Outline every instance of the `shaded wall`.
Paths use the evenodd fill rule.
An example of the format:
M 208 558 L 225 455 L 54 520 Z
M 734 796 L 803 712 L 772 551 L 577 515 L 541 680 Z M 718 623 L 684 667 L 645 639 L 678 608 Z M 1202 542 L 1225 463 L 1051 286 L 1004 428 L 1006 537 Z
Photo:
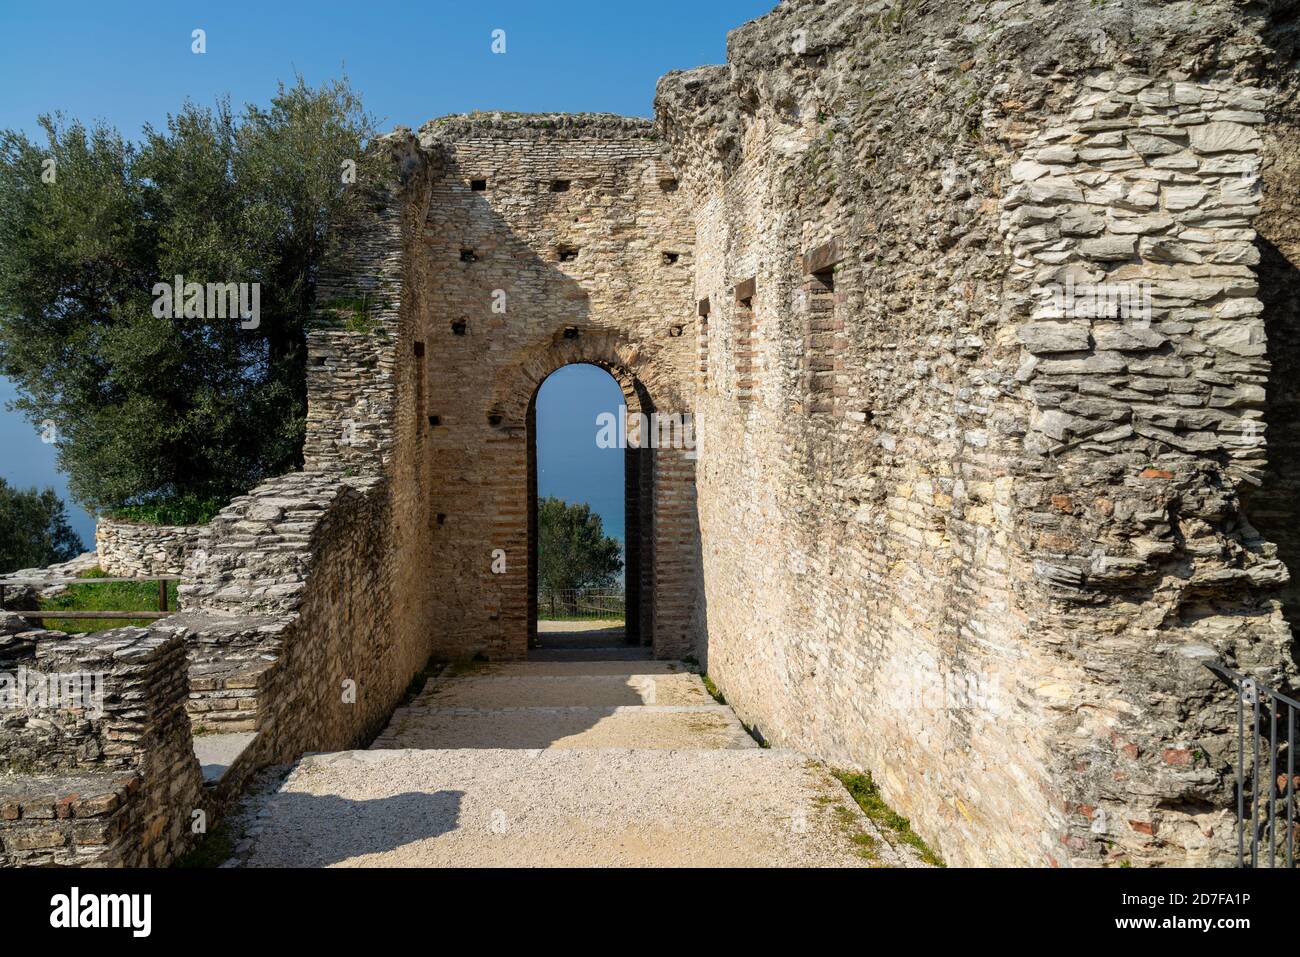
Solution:
M 434 609 L 435 648 L 446 656 L 522 657 L 526 651 L 530 618 L 530 499 L 529 410 L 536 390 L 549 374 L 567 363 L 587 362 L 605 367 L 619 381 L 631 410 L 690 412 L 691 233 L 689 214 L 664 153 L 646 121 L 600 116 L 474 118 L 436 120 L 421 131 L 421 147 L 443 173 L 434 178 L 415 269 L 427 366 L 423 419 L 427 436 L 420 463 L 434 530 L 424 592 Z M 689 626 L 698 586 L 694 562 L 693 473 L 680 465 L 686 450 L 662 450 L 648 454 L 640 480 L 655 489 L 635 563 L 641 579 L 640 639 L 665 657 L 689 654 L 701 637 Z M 505 573 L 493 573 L 495 551 L 505 555 Z

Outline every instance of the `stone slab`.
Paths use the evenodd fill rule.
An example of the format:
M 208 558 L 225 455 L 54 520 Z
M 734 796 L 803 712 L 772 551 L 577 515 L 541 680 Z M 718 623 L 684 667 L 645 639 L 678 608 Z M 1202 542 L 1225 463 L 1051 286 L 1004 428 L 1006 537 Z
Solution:
M 199 761 L 205 783 L 219 781 L 228 769 L 256 736 L 254 732 L 199 735 L 193 738 L 194 751 Z
M 603 707 L 649 705 L 713 705 L 712 701 L 698 675 L 683 673 L 667 675 L 640 674 L 622 675 L 508 675 L 466 676 L 450 681 L 431 681 L 412 704 L 420 707 L 443 708 L 467 707 L 484 709 L 516 707 L 526 704 L 535 707 L 574 706 Z
M 635 706 L 631 707 L 522 707 L 497 710 L 401 708 L 371 748 L 379 749 L 409 748 L 438 749 L 634 748 L 663 750 L 696 749 L 741 749 L 758 747 L 728 708 L 717 705 L 704 707 Z

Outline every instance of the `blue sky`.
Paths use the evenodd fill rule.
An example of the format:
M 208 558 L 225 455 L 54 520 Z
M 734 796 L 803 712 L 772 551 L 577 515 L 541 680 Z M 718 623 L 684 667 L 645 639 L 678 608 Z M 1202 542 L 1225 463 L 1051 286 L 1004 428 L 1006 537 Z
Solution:
M 37 114 L 58 109 L 85 120 L 103 118 L 127 132 L 160 121 L 186 97 L 205 103 L 226 92 L 237 102 L 265 102 L 278 81 L 299 72 L 313 85 L 345 69 L 385 127 L 402 124 L 414 127 L 435 116 L 477 109 L 532 111 L 602 111 L 650 117 L 654 83 L 666 71 L 725 61 L 725 32 L 774 8 L 776 0 L 656 0 L 651 4 L 614 0 L 425 0 L 415 3 L 349 0 L 306 3 L 260 2 L 185 3 L 176 0 L 122 4 L 98 2 L 3 3 L 0 12 L 0 126 L 32 129 Z M 192 30 L 206 30 L 207 53 L 191 53 Z M 491 53 L 491 32 L 506 31 L 506 54 Z
M 622 541 L 624 537 L 623 489 L 624 451 L 616 448 L 602 449 L 597 446 L 597 416 L 606 412 L 616 414 L 623 401 L 621 389 L 612 377 L 602 369 L 588 365 L 574 365 L 560 368 L 544 382 L 537 398 L 538 495 L 558 497 L 570 502 L 586 502 L 602 517 L 606 533 Z
M 83 510 L 73 504 L 68 498 L 66 478 L 56 468 L 56 450 L 54 446 L 42 443 L 38 430 L 20 415 L 6 410 L 5 406 L 16 398 L 16 391 L 10 380 L 0 377 L 0 451 L 0 475 L 13 485 L 23 488 L 52 486 L 67 501 L 69 519 L 88 547 L 94 544 L 94 520 Z
M 656 0 L 651 4 L 620 0 L 426 0 L 416 3 L 318 0 L 312 3 L 257 2 L 188 3 L 175 0 L 123 4 L 98 2 L 0 3 L 0 126 L 35 133 L 38 114 L 59 111 L 84 121 L 102 120 L 135 137 L 146 123 L 158 125 L 187 98 L 206 104 L 227 93 L 235 104 L 267 102 L 278 82 L 301 72 L 313 86 L 345 71 L 382 127 L 418 126 L 432 117 L 472 110 L 602 112 L 651 117 L 655 80 L 666 71 L 725 61 L 725 32 L 773 9 L 776 0 Z M 622 537 L 621 454 L 595 449 L 594 426 L 604 380 L 617 398 L 617 386 L 601 371 L 583 368 L 554 379 L 539 398 L 539 459 L 547 464 L 541 492 L 593 504 L 611 531 Z M 53 448 L 42 444 L 33 427 L 11 412 L 0 410 L 0 476 L 24 486 L 49 484 L 66 493 Z M 89 545 L 93 540 L 93 520 L 70 503 L 74 524 Z M 206 54 L 190 52 L 195 28 L 206 31 Z M 505 30 L 506 53 L 492 53 L 492 32 Z M 0 404 L 13 398 L 13 386 L 0 379 Z

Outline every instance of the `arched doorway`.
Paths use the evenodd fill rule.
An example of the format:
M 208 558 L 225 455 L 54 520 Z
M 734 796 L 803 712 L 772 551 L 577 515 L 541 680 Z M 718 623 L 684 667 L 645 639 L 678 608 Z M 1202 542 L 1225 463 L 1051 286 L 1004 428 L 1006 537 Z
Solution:
M 440 404 L 439 427 L 429 460 L 439 480 L 429 510 L 432 534 L 430 595 L 439 652 L 450 658 L 520 659 L 528 657 L 537 615 L 536 514 L 536 401 L 540 387 L 557 370 L 577 364 L 595 365 L 614 379 L 622 393 L 628 430 L 659 412 L 666 421 L 688 417 L 681 394 L 682 371 L 659 354 L 631 346 L 618 334 L 603 330 L 567 330 L 500 363 L 489 388 L 461 369 L 449 371 L 460 405 Z M 679 446 L 628 441 L 623 455 L 626 622 L 625 638 L 643 647 L 656 659 L 701 656 L 705 616 L 695 484 L 695 452 Z
M 528 464 L 529 644 L 531 649 L 650 645 L 652 602 L 647 594 L 653 586 L 652 482 L 653 476 L 652 449 L 638 447 L 636 431 L 629 443 L 627 423 L 649 408 L 649 400 L 630 376 L 593 362 L 575 362 L 559 367 L 544 378 L 532 394 L 527 417 Z M 585 568 L 555 540 L 573 543 L 573 526 L 585 526 Z M 602 546 L 617 540 L 619 570 L 610 577 L 600 577 L 607 555 Z

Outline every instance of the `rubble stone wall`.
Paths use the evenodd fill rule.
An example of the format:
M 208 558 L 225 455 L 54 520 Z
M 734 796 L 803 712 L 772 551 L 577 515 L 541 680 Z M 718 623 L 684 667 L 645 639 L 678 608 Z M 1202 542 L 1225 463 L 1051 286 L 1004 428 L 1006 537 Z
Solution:
M 193 812 L 204 809 L 201 777 L 184 708 L 188 690 L 186 651 L 181 639 L 138 628 L 117 629 L 76 638 L 32 629 L 14 615 L 0 622 L 0 866 L 167 866 L 192 843 Z
M 337 750 L 364 744 L 383 723 L 413 676 L 428 659 L 428 641 L 400 645 L 404 632 L 394 625 L 391 612 L 388 488 L 382 480 L 335 480 L 319 473 L 295 473 L 235 501 L 215 521 L 207 578 L 187 587 L 187 612 L 161 623 L 184 633 L 191 644 L 192 667 L 204 684 L 190 702 L 198 726 L 214 730 L 255 730 L 259 736 L 244 759 L 264 763 L 293 759 L 305 751 Z M 303 539 L 290 545 L 292 526 L 307 526 Z M 238 560 L 245 554 L 264 556 L 259 567 Z M 234 526 L 257 539 L 251 541 L 229 534 Z M 232 573 L 252 572 L 257 577 L 239 580 Z
M 415 386 L 409 347 L 412 320 L 408 246 L 420 220 L 427 191 L 424 166 L 411 163 L 412 137 L 400 132 L 377 144 L 381 162 L 334 237 L 319 292 L 320 310 L 309 338 L 309 404 L 304 471 L 270 480 L 224 508 L 194 545 L 181 590 L 184 612 L 159 624 L 185 636 L 193 685 L 189 709 L 196 728 L 205 731 L 251 731 L 257 734 L 220 783 L 218 797 L 233 796 L 251 773 L 268 764 L 293 760 L 305 752 L 363 747 L 384 722 L 431 654 L 427 585 L 421 573 L 427 542 L 422 539 L 421 490 L 407 487 L 394 491 L 390 476 L 403 473 L 419 444 L 408 409 Z
M 710 673 L 740 715 L 771 741 L 874 773 L 888 799 L 952 862 L 966 864 L 1225 863 L 1231 856 L 1235 700 L 1202 665 L 1218 657 L 1281 684 L 1294 677 L 1290 633 L 1279 603 L 1287 571 L 1244 507 L 1266 466 L 1263 419 L 1269 370 L 1256 263 L 1260 192 L 1295 195 L 1295 179 L 1258 177 L 1268 143 L 1272 15 L 1214 3 L 1191 25 L 1172 8 L 1151 2 L 1110 11 L 1084 3 L 840 4 L 795 0 L 730 35 L 728 65 L 671 74 L 659 84 L 657 115 L 696 211 L 696 298 L 709 298 L 699 489 Z M 1087 289 L 1112 286 L 1144 289 L 1129 307 L 1087 312 Z
M 165 526 L 123 521 L 101 516 L 97 521 L 95 535 L 99 568 L 109 577 L 146 577 L 152 575 L 178 575 L 183 571 L 186 557 L 198 533 L 198 526 Z

